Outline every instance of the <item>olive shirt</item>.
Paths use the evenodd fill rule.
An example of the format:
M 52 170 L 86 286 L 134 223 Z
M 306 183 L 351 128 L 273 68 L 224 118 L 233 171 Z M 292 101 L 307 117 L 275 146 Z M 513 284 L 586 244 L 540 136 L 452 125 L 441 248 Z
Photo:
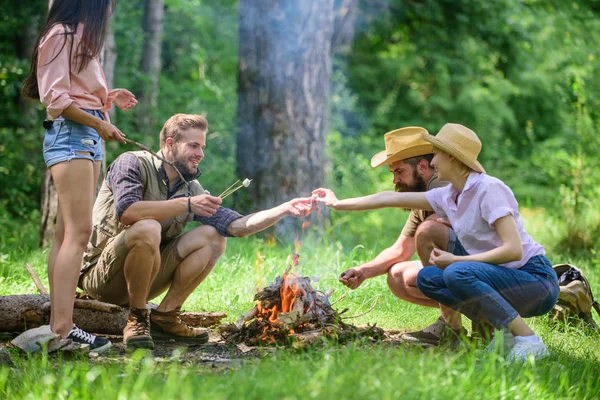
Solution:
M 418 227 L 423 221 L 431 215 L 435 213 L 434 211 L 425 210 L 413 209 L 410 214 L 401 233 L 402 234 L 409 237 L 414 237 Z M 427 184 L 427 191 L 436 188 L 446 186 L 447 184 L 446 182 L 440 183 L 438 180 L 437 174 L 434 174 Z

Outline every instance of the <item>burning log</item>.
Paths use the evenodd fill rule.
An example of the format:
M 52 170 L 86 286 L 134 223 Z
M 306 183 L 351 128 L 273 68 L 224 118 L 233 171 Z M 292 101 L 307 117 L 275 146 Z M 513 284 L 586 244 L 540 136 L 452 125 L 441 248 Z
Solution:
M 324 338 L 346 341 L 359 336 L 370 337 L 378 339 L 383 337 L 383 330 L 375 327 L 359 328 L 343 322 L 338 312 L 332 308 L 330 300 L 331 291 L 324 293 L 312 287 L 310 278 L 296 275 L 290 272 L 289 267 L 281 277 L 276 277 L 275 282 L 258 292 L 254 298 L 257 304 L 248 312 L 241 317 L 236 324 L 230 324 L 219 327 L 221 334 L 226 341 L 232 343 L 244 343 L 249 346 L 265 345 L 266 344 L 291 345 L 295 347 L 307 347 L 319 342 Z M 297 264 L 297 255 L 293 265 Z

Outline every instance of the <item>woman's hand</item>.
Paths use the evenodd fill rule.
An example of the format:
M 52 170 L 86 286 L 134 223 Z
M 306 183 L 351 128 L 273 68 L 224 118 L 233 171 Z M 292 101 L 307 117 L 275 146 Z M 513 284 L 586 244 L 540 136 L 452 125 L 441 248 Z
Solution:
M 123 111 L 127 111 L 135 106 L 138 102 L 135 97 L 135 95 L 126 89 L 119 89 L 118 93 L 114 99 L 113 98 L 113 103 Z
M 98 133 L 103 140 L 108 141 L 112 140 L 116 140 L 122 143 L 126 143 L 125 140 L 125 134 L 120 131 L 117 127 L 106 121 L 100 120 L 99 125 L 95 128 Z
M 429 262 L 433 265 L 441 269 L 445 269 L 449 265 L 456 262 L 456 258 L 454 254 L 445 251 L 437 248 L 434 248 L 431 253 Z
M 333 191 L 329 189 L 325 188 L 320 188 L 312 191 L 312 195 L 317 198 L 315 199 L 319 202 L 323 203 L 327 206 L 331 208 L 335 209 L 338 200 Z

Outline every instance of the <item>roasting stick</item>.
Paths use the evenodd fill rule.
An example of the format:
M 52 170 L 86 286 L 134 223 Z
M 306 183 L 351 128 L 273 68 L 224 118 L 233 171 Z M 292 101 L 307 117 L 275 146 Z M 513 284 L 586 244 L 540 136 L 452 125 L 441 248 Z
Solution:
M 238 184 L 239 180 L 237 181 L 233 184 L 231 186 L 218 196 L 222 199 L 223 199 L 234 193 L 236 191 L 243 187 L 248 187 L 250 184 L 252 180 L 247 178 L 242 182 Z
M 240 183 L 240 181 L 239 179 L 231 185 L 221 193 L 218 197 L 222 197 L 224 195 L 231 189 L 236 185 Z
M 149 148 L 142 144 L 133 140 L 126 138 L 123 139 L 128 143 L 136 146 L 140 149 L 144 151 L 148 152 L 158 159 L 171 166 L 175 170 L 186 187 L 189 191 L 189 185 L 187 181 L 186 181 L 181 173 L 178 169 L 172 162 L 168 161 L 162 157 L 157 154 Z

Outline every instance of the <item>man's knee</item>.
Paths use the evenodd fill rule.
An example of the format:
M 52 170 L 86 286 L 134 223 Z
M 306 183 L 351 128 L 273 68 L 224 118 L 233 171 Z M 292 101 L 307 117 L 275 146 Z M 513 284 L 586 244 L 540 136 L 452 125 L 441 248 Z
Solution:
M 446 245 L 449 238 L 449 227 L 442 223 L 432 220 L 426 220 L 420 224 L 416 231 L 415 236 L 415 240 L 418 242 L 426 242 Z
M 422 268 L 421 263 L 413 261 L 408 262 L 403 262 L 393 265 L 388 272 L 387 281 L 388 286 L 394 295 L 403 299 L 409 298 L 408 289 L 416 287 L 416 278 L 418 271 Z
M 179 252 L 184 258 L 196 251 L 205 248 L 209 248 L 212 254 L 211 259 L 215 262 L 224 252 L 226 248 L 226 238 L 221 235 L 216 228 L 209 225 L 203 225 L 187 233 L 185 237 L 180 241 L 178 249 Z
M 143 247 L 151 251 L 158 251 L 161 240 L 161 226 L 158 221 L 150 219 L 145 219 L 136 222 L 127 229 L 126 243 L 128 248 L 131 249 L 135 247 Z

